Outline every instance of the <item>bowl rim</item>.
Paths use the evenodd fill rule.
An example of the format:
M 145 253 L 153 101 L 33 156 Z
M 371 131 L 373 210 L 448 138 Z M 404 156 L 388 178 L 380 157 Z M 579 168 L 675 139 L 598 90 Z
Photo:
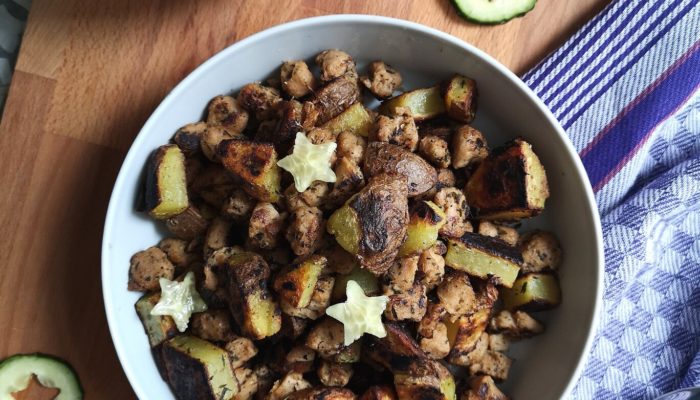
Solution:
M 101 281 L 104 306 L 111 338 L 121 366 L 132 388 L 138 397 L 145 393 L 126 356 L 122 339 L 115 334 L 117 321 L 115 313 L 115 307 L 103 283 L 109 280 L 106 272 L 109 260 L 112 226 L 117 215 L 115 199 L 122 193 L 127 177 L 126 171 L 135 161 L 136 151 L 142 144 L 158 118 L 185 89 L 189 82 L 197 79 L 230 54 L 261 39 L 291 30 L 307 27 L 339 23 L 350 23 L 371 24 L 403 28 L 409 31 L 416 31 L 456 46 L 484 61 L 500 73 L 526 95 L 537 107 L 553 127 L 568 151 L 570 157 L 573 161 L 579 183 L 583 185 L 590 219 L 593 223 L 596 266 L 595 271 L 595 291 L 593 312 L 590 316 L 589 327 L 584 345 L 579 351 L 577 364 L 566 385 L 561 398 L 568 397 L 575 385 L 587 360 L 599 323 L 602 304 L 604 264 L 603 239 L 600 219 L 596 201 L 585 169 L 571 141 L 557 120 L 549 109 L 542 101 L 519 77 L 493 57 L 468 42 L 442 31 L 419 23 L 391 17 L 360 14 L 335 14 L 298 19 L 272 26 L 235 42 L 216 53 L 193 70 L 168 93 L 149 117 L 132 143 L 121 166 L 111 194 L 104 224 L 101 251 Z

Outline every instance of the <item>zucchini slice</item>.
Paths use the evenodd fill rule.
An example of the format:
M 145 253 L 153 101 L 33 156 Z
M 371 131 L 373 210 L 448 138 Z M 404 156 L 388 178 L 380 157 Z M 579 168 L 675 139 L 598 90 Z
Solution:
M 448 239 L 448 249 L 445 259 L 446 265 L 457 270 L 463 271 L 473 276 L 483 279 L 493 279 L 500 285 L 510 288 L 517 277 L 522 263 L 522 256 L 518 250 L 499 239 L 468 232 L 459 239 Z
M 61 400 L 70 400 L 83 399 L 83 390 L 75 372 L 65 361 L 51 356 L 36 353 L 34 354 L 21 354 L 12 356 L 0 362 L 0 400 L 13 399 L 12 393 L 21 391 L 27 388 L 32 375 L 36 376 L 40 384 L 47 388 L 59 389 L 61 393 L 54 399 Z
M 537 0 L 451 0 L 459 13 L 467 20 L 481 24 L 499 24 L 504 23 L 514 18 L 525 15 L 535 7 Z

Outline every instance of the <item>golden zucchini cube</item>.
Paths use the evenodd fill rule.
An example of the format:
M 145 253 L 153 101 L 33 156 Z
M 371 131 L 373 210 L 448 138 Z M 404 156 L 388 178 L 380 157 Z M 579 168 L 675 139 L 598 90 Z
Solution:
M 446 223 L 446 216 L 443 210 L 434 203 L 430 201 L 421 201 L 416 203 L 409 212 L 409 222 L 407 228 L 407 236 L 405 241 L 399 250 L 398 256 L 401 257 L 420 252 L 431 247 L 437 242 L 439 229 Z
M 322 271 L 327 266 L 327 261 L 325 257 L 314 255 L 299 264 L 288 271 L 277 276 L 274 282 L 273 286 L 282 300 L 286 302 L 291 306 L 297 308 L 303 308 L 309 305 L 310 300 L 319 277 Z
M 166 219 L 177 215 L 184 211 L 189 205 L 185 167 L 185 158 L 177 145 L 163 145 L 153 152 L 147 163 L 145 183 L 145 198 L 146 208 L 151 216 L 156 219 Z
M 357 102 L 332 119 L 325 123 L 322 127 L 328 130 L 335 138 L 342 132 L 350 132 L 367 138 L 374 122 L 374 118 L 364 106 L 361 102 Z
M 531 217 L 537 215 L 544 210 L 546 200 L 549 196 L 549 190 L 546 172 L 542 164 L 529 143 L 521 139 L 516 139 L 502 147 L 493 150 L 491 154 L 482 162 L 466 184 L 465 192 L 468 204 L 476 213 L 477 218 L 493 220 L 514 220 Z
M 553 308 L 559 305 L 561 301 L 561 290 L 558 280 L 554 275 L 545 273 L 532 273 L 522 276 L 516 280 L 511 288 L 502 290 L 502 294 L 505 308 L 509 310 L 541 311 Z
M 496 283 L 506 287 L 511 287 L 516 279 L 523 261 L 522 256 L 518 250 L 499 239 L 467 232 L 460 239 L 449 239 L 447 253 L 445 257 L 445 264 L 450 267 L 467 273 L 473 276 L 483 279 L 490 279 Z
M 177 399 L 207 399 L 226 400 L 233 399 L 239 391 L 239 384 L 236 378 L 227 351 L 205 340 L 189 335 L 175 336 L 163 344 L 163 358 L 166 368 L 170 386 Z
M 224 167 L 235 176 L 244 182 L 243 189 L 251 196 L 263 202 L 277 202 L 280 197 L 280 171 L 277 165 L 277 154 L 273 145 L 269 143 L 257 143 L 249 140 L 236 138 L 222 141 L 217 148 L 217 152 Z
M 456 74 L 450 79 L 444 82 L 441 86 L 444 101 L 448 116 L 461 122 L 468 123 L 472 122 L 475 117 L 477 102 L 477 91 L 476 82 L 472 79 Z
M 394 111 L 397 107 L 406 107 L 410 109 L 413 118 L 416 122 L 425 120 L 436 117 L 446 112 L 445 104 L 443 97 L 438 86 L 433 87 L 418 89 L 407 92 L 382 102 L 379 108 L 380 113 L 386 115 L 392 115 Z

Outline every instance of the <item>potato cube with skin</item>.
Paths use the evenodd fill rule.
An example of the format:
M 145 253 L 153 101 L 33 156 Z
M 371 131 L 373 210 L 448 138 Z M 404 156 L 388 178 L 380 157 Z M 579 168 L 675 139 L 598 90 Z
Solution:
M 336 181 L 328 197 L 327 207 L 334 208 L 341 205 L 365 185 L 364 175 L 359 165 L 347 157 L 343 157 L 337 161 L 334 171 L 336 176 Z
M 200 235 L 206 232 L 209 222 L 201 213 L 198 208 L 192 205 L 190 205 L 181 213 L 165 220 L 165 224 L 168 231 L 180 239 L 191 240 Z
M 322 128 L 330 132 L 335 138 L 344 132 L 361 137 L 367 137 L 372 129 L 374 122 L 374 115 L 369 111 L 365 107 L 361 102 L 356 102 L 336 116 L 325 123 Z
M 361 94 L 356 80 L 344 77 L 340 77 L 329 82 L 315 92 L 312 100 L 314 117 L 316 124 L 322 126 L 329 121 L 340 115 L 354 104 L 361 100 Z M 331 132 L 335 138 L 337 133 Z
M 405 256 L 411 254 L 417 254 L 433 246 L 437 241 L 439 231 L 446 222 L 446 216 L 443 210 L 434 203 L 430 201 L 421 201 L 414 204 L 409 211 L 410 215 L 407 230 L 407 236 L 399 251 L 399 256 Z
M 558 280 L 555 275 L 544 273 L 531 273 L 518 278 L 510 289 L 504 289 L 502 294 L 505 308 L 509 310 L 517 310 L 540 311 L 550 309 L 558 306 L 561 301 L 561 291 Z
M 316 80 L 306 63 L 300 59 L 296 61 L 287 61 L 283 63 L 280 72 L 280 78 L 282 89 L 288 94 L 293 97 L 302 97 L 310 93 L 316 86 Z
M 433 167 L 421 157 L 399 146 L 394 145 L 382 142 L 370 142 L 366 151 L 363 171 L 367 177 L 373 177 L 379 174 L 394 174 L 402 177 L 406 179 L 407 191 L 409 197 L 414 197 L 426 192 L 435 186 L 437 179 L 437 173 L 434 167 Z
M 278 202 L 280 195 L 280 172 L 277 163 L 277 155 L 273 145 L 266 143 L 256 143 L 248 140 L 238 139 L 223 140 L 219 145 L 217 151 L 225 168 L 244 182 L 243 189 L 251 196 L 261 201 L 270 202 Z
M 469 315 L 465 315 L 453 322 L 448 319 L 445 320 L 446 327 L 451 349 L 448 360 L 455 365 L 467 366 L 474 360 L 470 354 L 478 344 L 489 323 L 490 309 L 483 309 Z M 485 342 L 487 347 L 488 341 Z
M 231 134 L 238 134 L 242 133 L 248 123 L 249 117 L 248 112 L 241 107 L 237 100 L 230 96 L 215 96 L 208 105 L 207 124 L 212 125 L 220 125 Z
M 275 108 L 282 99 L 278 90 L 271 87 L 267 87 L 257 83 L 249 83 L 241 88 L 237 100 L 240 105 L 246 110 L 255 114 L 256 118 L 260 121 L 271 119 L 275 117 Z
M 561 263 L 562 253 L 561 247 L 557 239 L 553 234 L 543 231 L 535 231 L 529 233 L 523 237 L 518 247 L 522 253 L 523 259 L 523 272 L 527 273 L 532 272 L 541 272 L 547 270 L 551 270 L 556 271 Z
M 339 275 L 336 277 L 332 295 L 332 300 L 335 302 L 343 302 L 346 298 L 346 289 L 348 281 L 353 280 L 361 287 L 366 296 L 372 296 L 379 295 L 380 287 L 378 279 L 376 276 L 367 270 L 360 267 L 359 264 L 355 263 L 355 267 L 347 274 L 343 275 Z
M 373 61 L 369 66 L 369 74 L 360 78 L 360 80 L 365 87 L 378 99 L 385 99 L 391 97 L 392 93 L 402 84 L 402 78 L 400 73 L 396 70 L 382 61 Z
M 277 276 L 273 286 L 283 301 L 296 308 L 302 308 L 308 306 L 320 275 L 327 264 L 325 257 L 315 255 L 305 260 L 298 265 L 293 267 L 288 271 Z
M 255 346 L 252 340 L 244 337 L 237 337 L 226 343 L 225 348 L 229 355 L 231 362 L 232 368 L 238 368 L 242 366 L 251 359 L 258 353 L 258 349 Z
M 485 159 L 489 154 L 487 142 L 482 133 L 469 125 L 464 125 L 455 131 L 452 137 L 451 147 L 452 161 L 452 166 L 457 169 L 465 167 L 469 165 L 478 163 Z
M 330 304 L 335 278 L 331 276 L 322 276 L 319 277 L 310 299 L 309 304 L 303 308 L 297 308 L 290 305 L 285 301 L 281 302 L 282 311 L 286 314 L 295 317 L 315 320 L 324 315 L 326 309 Z
M 185 167 L 185 157 L 177 145 L 166 145 L 160 147 L 152 153 L 147 162 L 145 184 L 145 204 L 150 216 L 156 219 L 165 219 L 173 217 L 185 211 L 189 205 Z
M 261 249 L 272 249 L 276 247 L 278 243 L 278 237 L 284 227 L 284 223 L 287 213 L 280 213 L 271 203 L 261 202 L 256 205 L 252 212 L 248 226 L 248 237 L 252 245 Z
M 161 278 L 172 280 L 174 276 L 175 267 L 162 250 L 156 247 L 152 247 L 145 250 L 135 253 L 130 260 L 128 290 L 135 291 L 154 291 L 160 289 L 159 280 Z
M 521 139 L 516 139 L 492 151 L 491 155 L 484 160 L 470 177 L 465 189 L 468 204 L 476 211 L 476 218 L 494 220 L 514 220 L 531 217 L 540 213 L 544 208 L 546 200 L 549 196 L 548 182 L 545 169 L 529 143 Z
M 353 369 L 352 364 L 344 363 L 337 363 L 326 360 L 321 360 L 317 372 L 317 376 L 322 384 L 329 387 L 343 387 L 347 385 L 353 374 Z

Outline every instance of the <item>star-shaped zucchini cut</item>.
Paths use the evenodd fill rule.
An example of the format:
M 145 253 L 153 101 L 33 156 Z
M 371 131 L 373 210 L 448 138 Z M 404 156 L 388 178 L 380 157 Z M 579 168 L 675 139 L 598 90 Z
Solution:
M 291 173 L 294 179 L 295 187 L 298 192 L 303 192 L 316 180 L 332 183 L 336 181 L 336 176 L 334 172 L 331 168 L 331 159 L 336 148 L 336 143 L 327 143 L 316 145 L 309 141 L 307 137 L 301 131 L 296 134 L 294 149 L 291 154 L 278 161 L 277 165 Z
M 344 345 L 348 346 L 361 337 L 364 333 L 368 333 L 377 337 L 382 338 L 386 336 L 386 331 L 381 318 L 389 298 L 385 296 L 370 297 L 366 296 L 359 284 L 352 280 L 348 280 L 346 288 L 347 300 L 343 303 L 339 303 L 331 306 L 326 309 L 326 314 L 343 323 L 344 329 Z
M 190 270 L 181 282 L 160 278 L 161 298 L 151 311 L 151 315 L 167 315 L 172 317 L 179 331 L 184 332 L 187 328 L 190 318 L 193 313 L 202 312 L 207 310 L 207 306 L 195 288 L 194 283 L 194 274 Z

